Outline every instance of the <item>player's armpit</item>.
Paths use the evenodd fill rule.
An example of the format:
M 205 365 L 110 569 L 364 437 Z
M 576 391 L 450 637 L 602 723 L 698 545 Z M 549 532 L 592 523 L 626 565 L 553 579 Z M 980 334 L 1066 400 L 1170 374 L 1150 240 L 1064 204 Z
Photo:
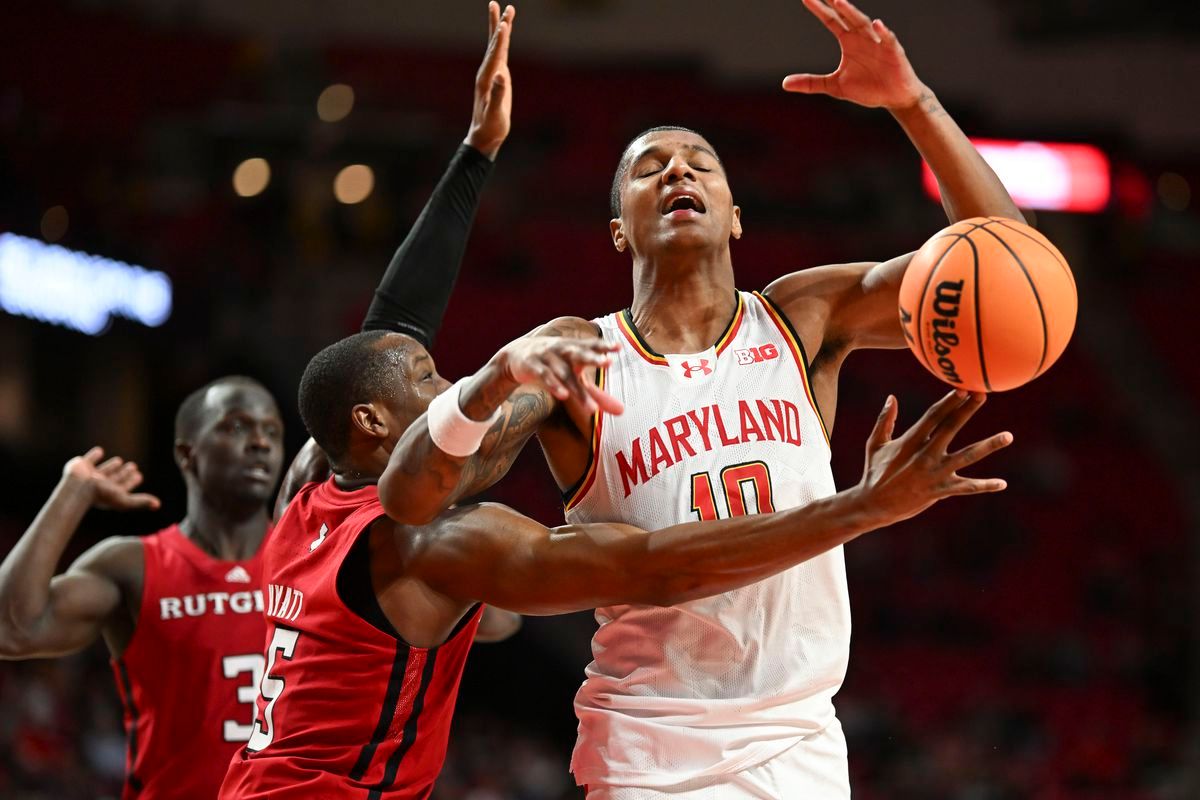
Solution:
M 494 643 L 506 640 L 513 636 L 522 626 L 523 617 L 519 614 L 492 606 L 487 606 L 484 610 L 475 637 L 476 642 Z
M 430 435 L 427 413 L 417 418 L 400 439 L 379 482 L 380 499 L 389 516 L 404 525 L 424 525 L 454 503 L 484 491 L 505 475 L 530 438 L 549 421 L 556 423 L 556 432 L 574 426 L 584 447 L 590 432 L 590 416 L 572 411 L 558 401 L 543 383 L 516 383 L 492 360 L 463 387 L 460 409 L 471 419 L 487 419 L 499 407 L 501 415 L 485 434 L 476 453 L 466 457 L 450 456 L 435 445 Z M 594 324 L 578 318 L 560 318 L 531 332 L 527 337 L 589 338 L 597 335 Z M 574 378 L 586 383 L 592 380 L 595 371 L 586 371 Z
M 898 315 L 899 288 L 913 253 L 908 253 L 884 262 L 862 262 L 815 267 L 778 278 L 763 293 L 792 324 L 811 359 L 816 360 L 818 356 L 840 358 L 855 349 L 898 349 L 906 346 Z
M 78 652 L 99 638 L 106 624 L 120 607 L 122 600 L 121 581 L 126 574 L 139 572 L 142 568 L 141 542 L 131 537 L 114 537 L 97 544 L 78 558 L 66 572 L 51 579 L 46 605 L 38 616 L 32 619 L 18 620 L 9 616 L 0 623 L 0 659 L 20 659 L 54 657 Z

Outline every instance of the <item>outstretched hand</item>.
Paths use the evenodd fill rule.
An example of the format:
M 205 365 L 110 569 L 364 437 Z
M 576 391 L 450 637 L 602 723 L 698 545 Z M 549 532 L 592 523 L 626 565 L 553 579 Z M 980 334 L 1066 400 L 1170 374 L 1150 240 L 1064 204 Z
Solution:
M 520 384 L 540 384 L 559 401 L 576 404 L 588 415 L 598 410 L 616 415 L 623 413 L 624 405 L 581 375 L 586 369 L 607 367 L 618 345 L 596 338 L 567 338 L 556 336 L 528 336 L 510 343 L 498 353 L 505 372 L 514 381 Z
M 883 107 L 892 110 L 905 108 L 916 104 L 928 90 L 918 78 L 895 34 L 879 19 L 873 20 L 859 10 L 848 0 L 803 0 L 805 6 L 837 38 L 841 51 L 841 60 L 835 72 L 822 75 L 804 73 L 788 75 L 783 81 L 785 91 L 807 94 L 823 94 L 867 107 Z
M 93 505 L 98 508 L 114 510 L 135 510 L 139 509 L 156 510 L 161 506 L 158 498 L 150 494 L 133 492 L 144 480 L 136 463 L 115 456 L 102 462 L 104 451 L 99 447 L 93 447 L 86 453 L 70 460 L 64 467 L 64 476 L 89 486 L 93 492 Z
M 502 13 L 498 2 L 494 0 L 488 4 L 489 24 L 489 44 L 476 77 L 472 123 L 465 141 L 493 161 L 511 128 L 512 91 L 508 60 L 509 43 L 516 10 L 512 5 L 506 5 Z
M 889 517 L 889 524 L 914 516 L 940 500 L 953 495 L 964 495 L 1002 491 L 1008 485 L 1001 479 L 979 479 L 960 476 L 957 471 L 972 465 L 1010 444 L 1013 438 L 1011 433 L 1002 432 L 951 453 L 947 450 L 956 435 L 985 402 L 986 394 L 957 391 L 948 394 L 928 409 L 921 419 L 902 435 L 892 438 L 898 412 L 898 403 L 890 395 L 866 444 L 866 463 L 860 487 L 869 494 L 873 506 Z

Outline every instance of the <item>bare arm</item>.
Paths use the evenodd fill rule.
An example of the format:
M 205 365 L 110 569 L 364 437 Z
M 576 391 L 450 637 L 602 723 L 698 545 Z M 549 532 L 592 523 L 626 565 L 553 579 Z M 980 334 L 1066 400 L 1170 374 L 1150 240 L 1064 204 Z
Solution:
M 459 601 L 482 601 L 529 614 L 556 614 L 618 603 L 671 605 L 741 587 L 798 564 L 864 533 L 915 515 L 945 496 L 1003 490 L 1004 481 L 961 478 L 954 471 L 974 463 L 1012 441 L 1005 432 L 951 454 L 945 452 L 950 440 L 983 403 L 983 396 L 951 393 L 936 404 L 903 436 L 891 438 L 898 408 L 893 398 L 888 401 L 867 444 L 867 461 L 862 480 L 853 488 L 789 511 L 678 525 L 649 533 L 618 523 L 571 525 L 549 529 L 502 506 L 484 505 L 456 509 L 420 531 L 407 569 L 433 589 Z
M 506 640 L 512 636 L 521 628 L 523 620 L 520 614 L 491 606 L 487 606 L 484 610 L 475 638 L 476 642 L 494 643 Z
M 109 538 L 86 552 L 62 575 L 54 575 L 63 552 L 87 511 L 95 504 L 118 508 L 158 508 L 158 500 L 149 495 L 130 492 L 142 481 L 135 464 L 114 458 L 100 464 L 103 452 L 95 447 L 90 452 L 67 463 L 63 477 L 42 510 L 0 566 L 0 658 L 14 659 L 60 655 L 80 650 L 100 636 L 104 625 L 123 599 L 120 578 L 141 563 L 141 543 L 134 538 Z
M 999 216 L 1025 221 L 1004 186 L 932 92 L 917 77 L 897 37 L 879 20 L 873 21 L 846 0 L 833 0 L 828 6 L 819 0 L 805 0 L 805 5 L 836 36 L 843 54 L 838 70 L 827 75 L 796 74 L 784 79 L 784 88 L 792 92 L 824 94 L 868 107 L 884 107 L 892 114 L 937 177 L 949 222 L 981 216 Z M 780 278 L 766 291 L 804 335 L 812 353 L 822 349 L 901 348 L 905 342 L 897 317 L 898 288 L 911 258 L 911 253 L 883 262 L 863 262 L 810 269 Z
M 469 419 L 486 420 L 499 408 L 502 415 L 489 430 L 476 453 L 467 457 L 451 456 L 437 447 L 430 436 L 427 415 L 420 415 L 401 437 L 379 482 L 380 498 L 390 517 L 407 525 L 426 524 L 455 502 L 483 491 L 504 476 L 527 441 L 553 418 L 561 425 L 583 424 L 600 404 L 607 413 L 620 413 L 620 404 L 596 388 L 590 376 L 596 366 L 605 363 L 611 347 L 595 337 L 594 325 L 579 318 L 559 318 L 501 349 L 483 368 L 465 382 L 460 398 L 460 409 Z

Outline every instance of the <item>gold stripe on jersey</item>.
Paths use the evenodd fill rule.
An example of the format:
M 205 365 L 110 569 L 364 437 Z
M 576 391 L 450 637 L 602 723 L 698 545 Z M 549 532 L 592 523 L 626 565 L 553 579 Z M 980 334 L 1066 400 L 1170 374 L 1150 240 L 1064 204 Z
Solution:
M 619 328 L 635 351 L 643 358 L 650 363 L 666 367 L 669 363 L 666 358 L 654 352 L 642 342 L 640 336 L 632 324 L 629 309 L 616 315 Z
M 598 468 L 604 414 L 598 408 L 593 417 L 593 427 L 589 453 L 588 466 L 583 477 L 572 492 L 564 500 L 565 511 L 571 510 L 587 493 L 595 481 Z M 607 367 L 598 367 L 596 385 L 603 391 L 606 385 L 607 377 Z
M 790 323 L 777 308 L 774 303 L 759 292 L 753 292 L 754 296 L 759 299 L 774 323 L 787 342 L 797 364 L 801 375 L 805 393 L 820 424 L 823 433 L 828 445 L 830 442 L 829 433 L 812 391 L 808 373 L 808 365 L 806 361 L 803 345 L 795 334 Z
M 616 314 L 618 327 L 635 351 L 644 359 L 653 364 L 661 366 L 669 366 L 669 362 L 665 357 L 651 349 L 634 326 L 630 309 L 626 309 Z M 735 291 L 735 311 L 725 330 L 714 346 L 718 357 L 726 349 L 736 336 L 742 322 L 745 310 L 743 297 L 741 292 Z

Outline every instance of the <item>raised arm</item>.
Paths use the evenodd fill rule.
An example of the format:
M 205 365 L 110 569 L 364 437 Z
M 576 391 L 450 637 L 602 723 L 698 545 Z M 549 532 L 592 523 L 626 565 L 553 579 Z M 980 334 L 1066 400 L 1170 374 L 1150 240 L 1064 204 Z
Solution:
M 866 467 L 861 481 L 853 488 L 795 509 L 776 513 L 678 525 L 649 533 L 619 523 L 573 525 L 550 529 L 499 505 L 470 506 L 451 511 L 432 525 L 416 530 L 417 542 L 412 544 L 413 529 L 399 528 L 397 544 L 409 553 L 406 572 L 440 593 L 461 602 L 481 601 L 529 614 L 556 614 L 619 603 L 671 605 L 741 587 L 798 564 L 864 533 L 913 516 L 946 496 L 1003 490 L 1005 481 L 962 478 L 955 473 L 1012 442 L 1010 433 L 1001 433 L 948 455 L 950 441 L 984 401 L 983 395 L 950 394 L 937 403 L 905 434 L 891 438 L 898 410 L 894 398 L 889 398 L 866 446 Z
M 122 590 L 142 568 L 141 542 L 124 537 L 105 540 L 82 555 L 64 574 L 54 576 L 64 549 L 88 510 L 94 506 L 122 509 L 157 508 L 160 502 L 151 495 L 132 492 L 142 479 L 135 464 L 115 458 L 102 462 L 103 450 L 97 447 L 67 463 L 61 481 L 26 532 L 0 566 L 0 658 L 13 659 L 54 656 L 78 651 L 94 641 L 122 602 Z
M 888 109 L 937 177 L 949 222 L 980 216 L 999 216 L 1024 221 L 1004 186 L 929 88 L 919 80 L 896 35 L 879 20 L 872 20 L 846 0 L 804 0 L 806 6 L 838 40 L 842 59 L 836 71 L 827 75 L 795 74 L 783 79 L 784 90 L 807 94 L 824 94 L 867 107 Z M 799 330 L 811 352 L 836 347 L 846 351 L 863 347 L 900 348 L 905 345 L 897 314 L 899 286 L 912 254 L 881 262 L 862 262 L 809 269 L 780 278 L 766 291 Z
M 455 502 L 483 491 L 502 477 L 533 434 L 581 438 L 595 412 L 621 414 L 622 405 L 595 385 L 595 368 L 606 365 L 614 346 L 598 338 L 593 324 L 579 318 L 560 318 L 503 347 L 484 367 L 440 396 L 403 434 L 378 485 L 381 501 L 392 518 L 409 525 L 426 524 Z M 456 439 L 445 431 L 456 416 L 464 429 L 474 426 L 482 438 L 472 445 L 460 449 L 450 444 Z
M 457 280 L 481 194 L 496 157 L 511 128 L 512 87 L 507 58 L 515 9 L 509 5 L 502 14 L 498 2 L 489 3 L 489 45 L 476 77 L 472 118 L 467 136 L 457 150 L 423 210 L 391 260 L 377 288 L 361 330 L 392 330 L 412 337 L 431 349 Z M 328 460 L 311 438 L 298 453 L 284 477 L 275 504 L 274 515 L 277 520 L 292 497 L 306 483 L 327 478 L 329 474 Z

